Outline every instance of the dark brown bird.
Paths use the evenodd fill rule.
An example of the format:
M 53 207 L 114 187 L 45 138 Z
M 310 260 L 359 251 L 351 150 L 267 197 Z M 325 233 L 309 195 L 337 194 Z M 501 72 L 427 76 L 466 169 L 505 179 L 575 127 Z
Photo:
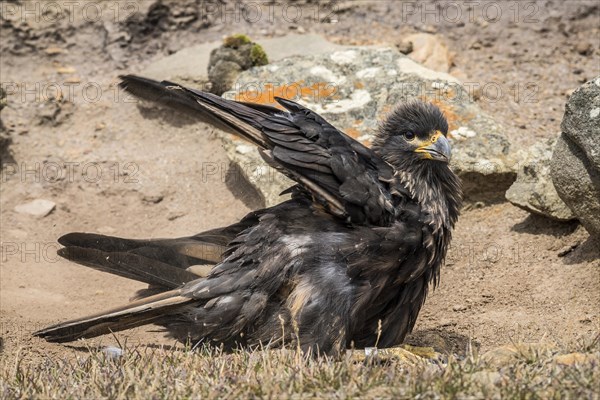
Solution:
M 415 101 L 400 105 L 381 125 L 371 150 L 344 134 L 315 113 L 292 101 L 276 98 L 287 111 L 263 105 L 236 102 L 167 82 L 159 82 L 130 75 L 122 77 L 121 87 L 140 98 L 160 102 L 236 133 L 256 145 L 265 161 L 298 183 L 289 190 L 293 199 L 250 213 L 236 224 L 183 238 L 158 240 L 137 240 L 74 232 L 61 237 L 59 255 L 90 267 L 150 284 L 148 289 L 139 294 L 140 299 L 120 308 L 42 329 L 34 334 L 54 342 L 68 342 L 153 323 L 164 327 L 170 335 L 182 341 L 215 343 L 230 348 L 241 346 L 299 344 L 305 350 L 332 354 L 350 347 L 387 347 L 400 344 L 413 327 L 431 284 L 437 284 L 461 202 L 460 182 L 448 165 L 451 150 L 447 138 L 448 123 L 439 109 L 431 104 Z

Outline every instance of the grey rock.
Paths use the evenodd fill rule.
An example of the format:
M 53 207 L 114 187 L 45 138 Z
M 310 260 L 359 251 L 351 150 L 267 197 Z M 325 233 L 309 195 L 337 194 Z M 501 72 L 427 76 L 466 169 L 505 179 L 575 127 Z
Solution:
M 12 159 L 10 152 L 10 146 L 12 142 L 11 137 L 8 132 L 4 127 L 1 120 L 0 122 L 0 167 L 4 163 L 10 162 Z
M 7 95 L 5 90 L 1 87 L 0 88 L 0 112 L 7 104 Z
M 28 214 L 40 218 L 44 217 L 51 213 L 56 207 L 56 203 L 48 200 L 42 199 L 37 199 L 30 202 L 18 205 L 15 207 L 15 211 L 22 214 Z
M 560 198 L 554 187 L 550 173 L 550 164 L 556 139 L 550 139 L 535 144 L 528 149 L 519 153 L 519 169 L 517 175 L 517 179 L 506 193 L 506 199 L 515 205 L 527 211 L 548 217 L 560 221 L 568 221 L 576 218 L 569 208 Z
M 268 60 L 260 45 L 249 40 L 251 39 L 244 35 L 233 35 L 225 39 L 222 45 L 212 50 L 210 54 L 208 69 L 208 77 L 211 85 L 209 90 L 215 94 L 220 95 L 226 91 L 230 90 L 237 77 L 241 71 L 246 70 L 254 66 L 264 65 L 268 63 Z
M 240 65 L 234 62 L 225 60 L 218 60 L 209 71 L 208 77 L 211 85 L 210 88 L 210 92 L 219 95 L 231 89 L 237 77 L 242 71 Z
M 565 108 L 565 112 L 561 126 L 562 132 L 557 142 L 551 162 L 551 174 L 554 185 L 559 196 L 563 200 L 586 229 L 592 237 L 600 238 L 600 76 L 582 85 L 572 94 Z
M 600 75 L 594 79 L 587 82 L 573 92 L 568 101 L 565 108 L 565 113 L 561 125 L 561 129 L 566 135 L 570 139 L 584 152 L 586 157 L 595 169 L 600 171 Z
M 225 92 L 224 97 L 273 104 L 274 94 L 294 99 L 321 114 L 336 126 L 369 146 L 377 126 L 377 122 L 399 102 L 423 97 L 439 105 L 446 114 L 450 123 L 450 139 L 454 142 L 452 166 L 463 180 L 467 201 L 502 201 L 504 194 L 516 178 L 516 163 L 510 151 L 510 143 L 503 134 L 503 128 L 483 112 L 472 100 L 457 78 L 448 74 L 427 69 L 394 49 L 368 46 L 364 47 L 343 46 L 331 43 L 317 35 L 290 35 L 283 37 L 259 41 L 271 61 L 269 65 L 252 68 L 240 74 L 231 92 Z M 157 79 L 168 79 L 205 90 L 209 89 L 207 71 L 210 53 L 222 43 L 214 42 L 184 49 L 153 64 L 139 74 Z M 222 135 L 231 162 L 241 166 L 242 175 L 255 187 L 268 206 L 282 201 L 277 194 L 293 183 L 278 174 L 247 173 L 253 166 L 265 165 L 255 150 L 249 149 L 242 155 L 238 150 L 238 143 L 229 135 Z
M 482 114 L 478 114 L 479 119 L 471 122 L 470 126 L 463 126 L 451 131 L 453 145 L 452 150 L 453 151 L 451 165 L 462 180 L 464 193 L 466 200 L 476 203 L 495 202 L 504 200 L 504 194 L 517 178 L 516 169 L 518 164 L 515 155 L 511 153 L 509 140 L 500 132 L 501 128 L 490 119 Z
M 551 173 L 553 182 L 559 196 L 567 205 L 590 234 L 596 238 L 600 238 L 600 173 L 592 168 L 591 164 L 586 158 L 584 152 L 563 133 L 557 141 L 551 164 Z
M 9 148 L 12 140 L 7 128 L 6 128 L 3 123 L 0 119 L 0 166 L 5 162 L 12 159 Z M 3 88 L 0 87 L 0 112 L 7 104 L 7 97 L 6 93 Z
M 229 134 L 223 134 L 227 136 L 222 136 L 224 148 L 230 161 L 237 166 L 236 176 L 233 180 L 235 185 L 239 183 L 238 179 L 246 181 L 255 189 L 260 198 L 261 206 L 267 206 L 274 205 L 290 198 L 289 194 L 281 196 L 281 192 L 294 184 L 291 180 L 266 164 L 259 155 L 254 146 Z
M 185 48 L 148 66 L 145 70 L 140 71 L 140 75 L 160 80 L 171 80 L 183 83 L 193 83 L 197 89 L 209 89 L 208 69 L 211 52 L 222 45 L 222 41 L 216 41 Z M 260 40 L 261 45 L 268 56 L 271 62 L 275 61 L 301 53 L 312 54 L 320 54 L 337 50 L 344 47 L 330 42 L 315 34 L 303 35 L 293 34 L 288 36 Z
M 274 104 L 274 95 L 286 97 L 299 102 L 322 115 L 335 126 L 365 144 L 370 145 L 379 120 L 397 104 L 412 99 L 424 97 L 438 105 L 447 115 L 450 125 L 450 138 L 453 143 L 452 167 L 463 180 L 467 199 L 474 201 L 498 201 L 504 198 L 504 193 L 516 179 L 515 162 L 510 150 L 510 143 L 502 133 L 503 129 L 491 118 L 481 111 L 455 77 L 423 67 L 394 49 L 377 47 L 347 47 L 323 54 L 295 56 L 243 72 L 238 78 L 233 90 L 224 94 L 226 98 L 269 104 Z M 264 195 L 267 206 L 282 201 L 279 197 L 272 195 L 282 191 L 292 183 L 288 179 L 272 180 L 271 186 L 255 186 Z M 250 166 L 262 162 L 256 151 L 250 150 L 243 155 L 237 154 L 235 162 Z M 225 136 L 225 142 L 231 142 L 231 136 Z
M 211 68 L 215 66 L 218 61 L 228 61 L 237 64 L 242 69 L 249 69 L 252 65 L 252 61 L 250 57 L 250 52 L 253 44 L 247 44 L 239 47 L 240 48 L 235 48 L 220 46 L 212 50 L 210 55 L 208 69 L 210 74 Z

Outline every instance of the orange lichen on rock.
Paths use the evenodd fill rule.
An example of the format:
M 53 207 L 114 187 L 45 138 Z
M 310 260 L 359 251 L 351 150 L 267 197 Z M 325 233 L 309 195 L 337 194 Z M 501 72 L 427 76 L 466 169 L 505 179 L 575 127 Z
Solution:
M 299 99 L 304 99 L 316 103 L 320 103 L 327 99 L 336 99 L 335 95 L 337 90 L 336 86 L 327 82 L 317 82 L 307 86 L 304 81 L 300 81 L 284 85 L 274 85 L 270 83 L 266 83 L 260 88 L 252 89 L 241 91 L 235 96 L 235 100 L 240 101 L 269 105 L 284 109 L 275 101 L 275 97 L 279 97 L 295 101 Z
M 459 115 L 455 110 L 454 106 L 438 98 L 430 98 L 426 96 L 423 96 L 422 100 L 433 104 L 440 108 L 443 113 L 448 121 L 449 128 L 449 132 L 455 130 L 464 125 L 473 118 L 473 116 L 467 115 Z
M 364 132 L 363 132 L 356 128 L 352 127 L 344 129 L 344 132 L 349 136 L 356 140 L 358 140 L 364 145 L 370 148 L 371 142 L 372 141 L 368 138 L 363 140 L 359 140 L 360 137 L 364 135 Z
M 385 104 L 381 109 L 378 114 L 378 119 L 379 121 L 383 120 L 393 111 L 394 107 L 394 106 L 389 104 Z
M 347 134 L 347 135 L 355 139 L 356 139 L 362 135 L 362 134 L 358 129 L 354 128 L 348 128 L 343 131 Z

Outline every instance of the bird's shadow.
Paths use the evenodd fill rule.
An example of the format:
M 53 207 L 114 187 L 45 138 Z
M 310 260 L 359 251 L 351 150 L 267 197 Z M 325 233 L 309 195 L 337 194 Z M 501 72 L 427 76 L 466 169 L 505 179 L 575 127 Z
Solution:
M 105 351 L 107 347 L 112 347 L 120 349 L 121 347 L 116 343 L 112 345 L 107 344 L 105 345 L 75 344 L 63 344 L 63 346 L 74 351 L 81 353 L 89 353 L 93 352 L 100 353 Z M 184 347 L 177 345 L 158 344 L 150 343 L 142 343 L 131 346 L 125 346 L 125 350 L 138 351 L 145 349 L 161 350 L 170 351 L 186 351 Z
M 265 208 L 265 197 L 249 183 L 243 176 L 241 169 L 235 163 L 230 163 L 227 172 L 225 179 L 225 183 L 227 187 L 235 197 L 244 203 L 248 208 L 252 209 Z M 187 114 L 182 112 L 173 111 L 160 106 L 161 105 L 147 104 L 141 102 L 138 106 L 139 111 L 144 118 L 152 120 L 160 120 L 175 127 L 183 127 L 197 123 L 202 121 Z
M 478 351 L 480 347 L 480 343 L 469 337 L 447 329 L 443 327 L 434 328 L 414 331 L 405 339 L 404 344 L 416 347 L 431 347 L 437 352 L 446 355 L 452 355 L 460 357 L 466 357 L 470 351 Z M 134 345 L 127 345 L 126 341 L 123 346 L 117 341 L 112 343 L 98 344 L 92 345 L 88 343 L 77 342 L 68 344 L 63 344 L 64 347 L 79 353 L 84 353 L 89 355 L 102 353 L 109 358 L 113 358 L 110 353 L 109 348 L 121 349 L 126 353 L 133 354 L 137 353 L 142 354 L 156 350 L 171 352 L 176 352 L 187 353 L 194 350 L 182 344 L 177 343 L 172 345 L 166 344 L 144 343 L 138 343 Z M 232 349 L 221 349 L 225 355 L 239 351 L 255 351 L 248 347 Z M 282 349 L 274 348 L 275 352 Z
M 434 328 L 414 331 L 406 338 L 405 343 L 412 346 L 423 347 L 431 347 L 437 352 L 444 354 L 451 354 L 460 356 L 464 356 L 468 353 L 469 349 L 475 350 L 479 350 L 480 344 L 469 337 L 443 327 Z
M 236 164 L 230 161 L 225 179 L 225 183 L 230 192 L 238 199 L 243 202 L 245 206 L 253 210 L 263 208 L 266 206 L 266 201 L 263 195 L 244 178 L 241 168 Z
M 183 112 L 174 111 L 158 105 L 141 102 L 138 105 L 138 109 L 140 113 L 145 119 L 154 120 L 160 120 L 174 127 L 180 128 L 195 124 L 199 122 L 199 120 Z

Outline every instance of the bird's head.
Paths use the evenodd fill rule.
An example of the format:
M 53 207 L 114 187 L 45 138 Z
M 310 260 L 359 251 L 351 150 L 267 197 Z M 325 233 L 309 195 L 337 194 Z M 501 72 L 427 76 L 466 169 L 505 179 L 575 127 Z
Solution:
M 437 230 L 441 228 L 452 229 L 458 216 L 461 203 L 462 193 L 460 180 L 449 167 L 451 153 L 449 141 L 446 136 L 448 132 L 448 122 L 439 108 L 432 104 L 420 101 L 412 101 L 399 106 L 381 123 L 379 131 L 373 143 L 373 150 L 396 169 L 399 180 L 426 211 L 429 223 Z
M 440 109 L 433 104 L 420 101 L 412 101 L 399 106 L 381 123 L 379 131 L 373 143 L 373 147 L 385 160 L 393 165 L 403 164 L 409 162 L 421 161 L 439 163 L 448 163 L 451 155 L 450 144 L 446 137 L 448 130 L 448 123 Z

